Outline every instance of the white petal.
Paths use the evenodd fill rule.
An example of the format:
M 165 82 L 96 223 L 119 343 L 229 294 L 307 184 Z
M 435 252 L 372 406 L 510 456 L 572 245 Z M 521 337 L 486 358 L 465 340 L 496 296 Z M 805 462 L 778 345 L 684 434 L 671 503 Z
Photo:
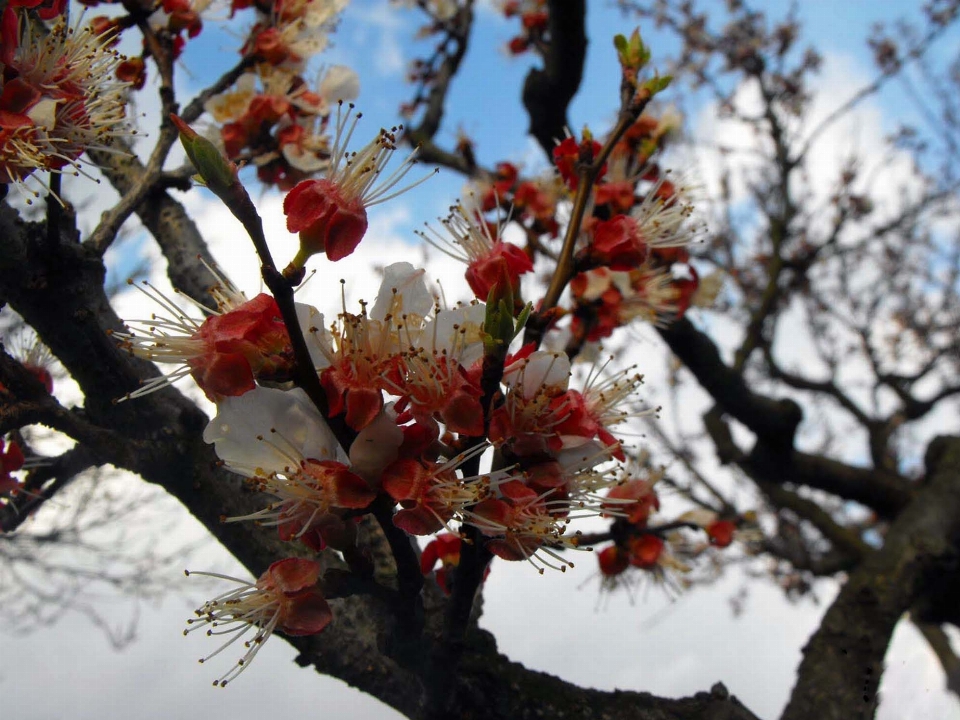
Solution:
M 252 477 L 258 468 L 269 472 L 281 472 L 286 468 L 298 466 L 303 459 L 338 460 L 337 441 L 325 421 L 304 391 L 299 388 L 287 391 L 278 389 L 259 387 L 241 396 L 227 398 L 218 404 L 218 414 L 209 424 L 203 434 L 204 440 L 215 445 L 216 453 L 232 471 Z
M 329 160 L 320 157 L 316 154 L 307 150 L 301 148 L 294 144 L 289 143 L 282 146 L 282 154 L 291 167 L 304 173 L 311 174 L 321 171 L 329 166 Z
M 357 98 L 360 92 L 359 76 L 353 69 L 342 65 L 334 65 L 328 68 L 318 89 L 318 93 L 329 103 L 333 104 L 339 101 L 351 101 Z
M 586 439 L 581 436 L 562 436 L 563 449 L 556 453 L 556 460 L 560 465 L 565 475 L 569 475 L 589 469 L 611 460 L 611 449 L 593 439 Z
M 424 349 L 457 359 L 463 367 L 469 367 L 483 356 L 484 352 L 482 330 L 486 312 L 485 304 L 473 304 L 448 310 L 438 311 L 434 320 L 427 325 L 422 336 Z
M 37 125 L 43 128 L 48 132 L 53 130 L 56 124 L 56 107 L 60 100 L 55 100 L 50 98 L 44 97 L 33 105 L 27 113 L 27 116 Z
M 351 446 L 349 454 L 352 471 L 375 486 L 379 486 L 383 469 L 397 458 L 399 448 L 403 441 L 403 433 L 396 423 L 397 414 L 393 409 L 393 403 L 389 403 L 381 412 L 376 419 L 361 431 Z
M 324 315 L 312 306 L 295 302 L 295 306 L 299 324 L 309 351 L 311 359 L 316 370 L 323 370 L 331 364 L 329 358 L 333 353 L 332 339 L 328 330 L 324 325 Z
M 511 387 L 519 385 L 524 398 L 533 399 L 544 387 L 549 388 L 553 391 L 562 391 L 567 389 L 570 375 L 570 363 L 567 354 L 547 351 L 538 351 L 533 353 L 526 359 L 513 364 L 505 370 L 503 379 L 504 383 Z
M 435 299 L 428 291 L 424 280 L 425 270 L 415 268 L 411 263 L 399 262 L 386 267 L 384 271 L 384 278 L 380 287 L 376 301 L 370 314 L 371 319 L 382 321 L 389 315 L 416 315 L 422 318 L 428 314 L 434 305 Z

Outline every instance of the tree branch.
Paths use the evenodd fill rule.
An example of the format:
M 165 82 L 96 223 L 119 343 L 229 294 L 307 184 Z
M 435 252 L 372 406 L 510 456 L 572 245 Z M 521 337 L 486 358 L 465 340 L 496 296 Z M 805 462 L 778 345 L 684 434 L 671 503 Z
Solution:
M 885 655 L 893 630 L 903 614 L 928 593 L 937 593 L 945 580 L 956 576 L 960 567 L 960 438 L 941 438 L 934 441 L 928 450 L 928 479 L 923 489 L 891 526 L 882 549 L 868 556 L 852 574 L 826 615 L 821 626 L 805 648 L 797 684 L 781 720 L 847 720 L 851 718 L 872 717 L 879 699 L 877 693 Z
M 588 41 L 585 30 L 586 0 L 548 0 L 549 23 L 548 28 L 550 39 L 544 58 L 544 69 L 533 68 L 527 75 L 522 92 L 523 103 L 530 119 L 530 131 L 549 158 L 557 140 L 561 140 L 568 125 L 566 113 L 568 105 L 578 90 L 582 77 Z

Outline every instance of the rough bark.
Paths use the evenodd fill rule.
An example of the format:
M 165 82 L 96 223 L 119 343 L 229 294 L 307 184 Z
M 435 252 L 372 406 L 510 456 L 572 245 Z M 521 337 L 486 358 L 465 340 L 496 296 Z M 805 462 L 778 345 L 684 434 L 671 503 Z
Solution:
M 853 720 L 872 717 L 880 700 L 877 691 L 883 668 L 883 661 L 893 630 L 905 612 L 927 595 L 941 593 L 960 569 L 960 438 L 941 438 L 932 443 L 928 452 L 928 476 L 921 491 L 891 526 L 882 548 L 866 558 L 853 573 L 828 611 L 820 627 L 805 648 L 797 682 L 782 720 Z
M 548 0 L 550 42 L 543 59 L 545 66 L 541 69 L 532 69 L 527 76 L 522 93 L 523 103 L 530 119 L 530 133 L 549 157 L 556 142 L 564 137 L 565 129 L 569 127 L 566 111 L 581 82 L 588 43 L 585 28 L 586 0 Z

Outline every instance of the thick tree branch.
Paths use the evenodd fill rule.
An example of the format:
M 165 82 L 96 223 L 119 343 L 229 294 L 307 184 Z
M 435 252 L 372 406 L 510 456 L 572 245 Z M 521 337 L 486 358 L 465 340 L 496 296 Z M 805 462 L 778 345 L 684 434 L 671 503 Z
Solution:
M 530 119 L 530 131 L 549 158 L 556 142 L 564 137 L 564 131 L 569 125 L 566 113 L 568 105 L 578 90 L 582 78 L 587 46 L 585 27 L 586 0 L 548 0 L 549 23 L 548 32 L 550 39 L 544 58 L 544 67 L 532 69 L 527 75 L 522 92 L 523 103 Z
M 896 473 L 880 469 L 857 468 L 822 456 L 797 452 L 793 447 L 795 433 L 803 414 L 795 402 L 786 399 L 777 401 L 754 392 L 748 387 L 742 375 L 734 371 L 724 363 L 714 342 L 685 318 L 659 330 L 669 347 L 695 376 L 701 385 L 718 402 L 718 406 L 704 417 L 705 424 L 717 447 L 721 461 L 740 463 L 748 460 L 755 464 L 767 457 L 771 465 L 770 477 L 778 477 L 780 483 L 786 482 L 813 487 L 862 503 L 886 517 L 894 516 L 911 499 L 911 486 Z M 723 412 L 729 413 L 757 435 L 757 445 L 749 456 L 735 444 L 722 419 Z
M 729 367 L 724 363 L 716 346 L 708 336 L 696 329 L 688 319 L 684 318 L 658 330 L 672 351 L 696 377 L 702 387 L 717 401 L 724 411 L 730 414 L 774 448 L 786 451 L 792 449 L 795 432 L 802 418 L 802 412 L 798 405 L 791 400 L 775 400 L 759 395 L 748 387 L 742 375 Z
M 210 273 L 197 258 L 211 265 L 216 264 L 196 225 L 186 212 L 182 204 L 164 190 L 154 188 L 142 198 L 134 210 L 146 228 L 156 240 L 168 263 L 168 275 L 173 286 L 199 302 L 210 304 L 208 293 L 211 284 Z M 123 196 L 134 191 L 146 171 L 143 165 L 136 156 L 95 151 L 87 151 L 117 191 Z
M 882 549 L 868 556 L 852 574 L 826 615 L 821 626 L 805 648 L 797 683 L 782 720 L 847 720 L 851 718 L 872 717 L 878 702 L 877 690 L 890 637 L 901 616 L 928 593 L 937 593 L 960 572 L 960 438 L 937 438 L 928 451 L 928 477 L 922 490 L 891 526 Z

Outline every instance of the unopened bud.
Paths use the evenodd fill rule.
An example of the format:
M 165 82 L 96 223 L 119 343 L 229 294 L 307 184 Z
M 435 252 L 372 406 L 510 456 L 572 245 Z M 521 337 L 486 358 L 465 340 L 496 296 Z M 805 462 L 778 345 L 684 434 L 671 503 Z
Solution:
M 199 134 L 178 116 L 172 113 L 169 117 L 179 131 L 181 142 L 189 159 L 196 169 L 199 176 L 210 190 L 220 198 L 226 200 L 240 184 L 236 165 L 227 159 L 213 143 Z

